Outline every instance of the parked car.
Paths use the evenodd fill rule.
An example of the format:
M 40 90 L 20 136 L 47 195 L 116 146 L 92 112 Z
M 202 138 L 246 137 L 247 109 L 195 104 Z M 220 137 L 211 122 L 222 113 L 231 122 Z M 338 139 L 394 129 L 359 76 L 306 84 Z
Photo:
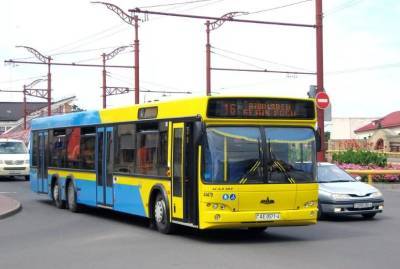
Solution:
M 22 141 L 18 140 L 10 139 L 0 139 L 0 176 L 24 176 L 25 180 L 29 180 L 29 155 L 27 149 L 25 145 Z
M 382 193 L 377 188 L 362 182 L 360 182 L 361 178 L 354 178 L 335 164 L 327 163 L 318 163 L 317 170 L 317 180 L 319 184 L 319 201 L 318 205 L 319 211 L 318 216 L 329 215 L 337 216 L 350 215 L 361 215 L 367 219 L 373 219 L 377 213 L 383 212 L 384 200 Z

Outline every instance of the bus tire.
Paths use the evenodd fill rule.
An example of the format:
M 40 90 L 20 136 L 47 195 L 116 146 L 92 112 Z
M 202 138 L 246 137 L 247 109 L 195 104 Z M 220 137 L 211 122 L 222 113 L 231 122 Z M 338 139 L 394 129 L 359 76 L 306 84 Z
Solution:
M 73 212 L 78 212 L 80 211 L 80 207 L 77 202 L 77 198 L 76 193 L 72 180 L 68 182 L 67 189 L 67 202 L 69 210 Z
M 174 228 L 173 225 L 170 220 L 170 216 L 165 197 L 160 193 L 158 193 L 154 201 L 153 210 L 154 210 L 153 215 L 153 220 L 158 231 L 165 234 L 169 234 L 173 232 Z
M 54 182 L 52 186 L 52 198 L 54 203 L 56 207 L 61 209 L 65 208 L 65 203 L 62 199 L 61 194 L 61 187 L 58 179 L 54 179 Z

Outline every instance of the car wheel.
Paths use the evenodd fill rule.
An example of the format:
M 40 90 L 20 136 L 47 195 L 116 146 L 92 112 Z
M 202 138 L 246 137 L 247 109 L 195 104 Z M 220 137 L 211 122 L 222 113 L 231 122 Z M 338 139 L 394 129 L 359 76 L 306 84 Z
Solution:
M 29 181 L 30 180 L 30 176 L 29 175 L 25 175 L 27 176 L 24 176 L 25 181 Z
M 65 204 L 63 200 L 62 202 L 61 193 L 61 188 L 58 180 L 55 180 L 54 185 L 53 183 L 52 194 L 52 198 L 54 203 L 56 207 L 61 209 L 65 207 Z
M 73 212 L 78 212 L 80 211 L 80 207 L 77 203 L 77 199 L 75 190 L 74 185 L 72 181 L 71 180 L 68 184 L 67 189 L 67 202 L 69 210 Z
M 165 234 L 169 234 L 173 232 L 174 228 L 173 224 L 170 222 L 169 213 L 169 212 L 166 201 L 163 195 L 159 193 L 158 193 L 154 202 L 153 208 L 154 212 L 153 211 L 154 221 L 155 225 L 158 231 Z
M 362 214 L 363 218 L 366 219 L 373 219 L 375 217 L 376 213 L 365 213 L 367 214 Z

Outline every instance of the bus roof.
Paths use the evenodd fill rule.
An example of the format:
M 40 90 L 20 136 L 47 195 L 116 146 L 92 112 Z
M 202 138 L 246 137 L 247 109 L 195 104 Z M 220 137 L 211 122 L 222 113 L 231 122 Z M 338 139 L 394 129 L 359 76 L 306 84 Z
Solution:
M 197 97 L 141 104 L 115 108 L 78 112 L 39 118 L 32 120 L 32 130 L 37 130 L 55 128 L 61 128 L 75 126 L 85 126 L 123 122 L 150 119 L 166 119 L 192 117 L 200 117 L 204 119 L 212 120 L 208 115 L 207 107 L 210 99 L 229 100 L 283 100 L 296 102 L 297 101 L 310 101 L 314 103 L 313 99 L 302 98 L 272 97 L 254 96 L 250 97 L 236 96 L 204 96 Z M 315 112 L 312 117 L 304 120 L 309 123 L 315 121 Z M 220 120 L 225 117 L 219 117 Z M 312 109 L 315 110 L 314 104 Z M 267 120 L 265 117 L 263 120 Z

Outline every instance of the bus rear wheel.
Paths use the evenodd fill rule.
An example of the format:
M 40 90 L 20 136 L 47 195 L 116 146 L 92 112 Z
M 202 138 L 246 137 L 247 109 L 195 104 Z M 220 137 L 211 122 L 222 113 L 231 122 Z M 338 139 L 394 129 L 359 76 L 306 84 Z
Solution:
M 67 188 L 67 202 L 69 210 L 73 212 L 79 212 L 80 208 L 78 204 L 77 203 L 76 194 L 74 186 L 75 185 L 71 182 L 69 182 Z
M 53 185 L 52 190 L 52 196 L 55 206 L 60 209 L 65 208 L 65 204 L 61 197 L 61 188 L 58 180 L 56 179 Z
M 165 234 L 169 234 L 173 232 L 173 225 L 170 221 L 169 216 L 169 212 L 166 201 L 163 195 L 159 193 L 158 193 L 154 202 L 153 211 L 154 209 L 153 215 L 154 219 L 153 220 L 158 231 Z

